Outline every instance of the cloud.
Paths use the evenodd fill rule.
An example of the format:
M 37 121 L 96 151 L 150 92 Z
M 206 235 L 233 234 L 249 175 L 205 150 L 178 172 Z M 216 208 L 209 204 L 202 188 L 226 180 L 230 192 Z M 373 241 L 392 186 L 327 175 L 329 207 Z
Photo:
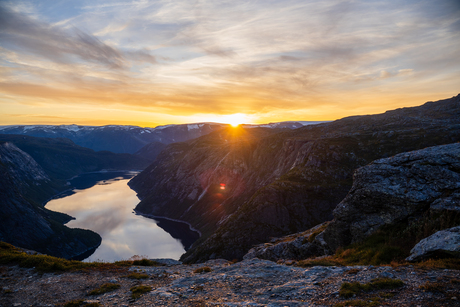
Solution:
M 34 15 L 22 14 L 6 6 L 0 8 L 0 56 L 5 67 L 0 70 L 1 81 L 0 94 L 10 99 L 32 103 L 39 98 L 57 104 L 84 104 L 148 110 L 176 116 L 211 113 L 220 114 L 247 113 L 291 116 L 341 110 L 340 114 L 359 105 L 372 107 L 377 102 L 383 112 L 385 107 L 380 98 L 386 95 L 405 97 L 417 88 L 428 94 L 438 93 L 455 94 L 454 80 L 459 76 L 460 31 L 453 31 L 460 22 L 453 0 L 427 1 L 412 0 L 396 4 L 390 1 L 304 1 L 296 0 L 274 1 L 217 1 L 173 0 L 151 1 L 96 1 L 91 5 L 75 0 L 74 5 L 79 12 L 61 18 L 36 8 Z
M 80 60 L 98 64 L 106 67 L 110 69 L 129 69 L 128 59 L 151 63 L 156 63 L 155 57 L 145 50 L 137 50 L 124 52 L 117 48 L 109 45 L 103 42 L 95 36 L 82 31 L 75 27 L 70 30 L 66 30 L 35 19 L 27 15 L 21 14 L 14 11 L 5 6 L 0 6 L 0 39 L 4 47 L 17 52 L 33 54 L 52 61 L 68 64 L 73 64 Z

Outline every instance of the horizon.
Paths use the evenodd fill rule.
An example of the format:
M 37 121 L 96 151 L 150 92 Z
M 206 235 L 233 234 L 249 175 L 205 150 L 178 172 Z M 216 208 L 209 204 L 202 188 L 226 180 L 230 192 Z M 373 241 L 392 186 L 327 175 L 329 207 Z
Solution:
M 117 125 L 151 127 L 203 122 L 261 124 L 290 121 L 331 121 L 350 116 L 376 114 L 399 108 L 416 106 L 458 95 L 460 75 L 460 3 L 454 0 L 393 2 L 389 1 L 303 1 L 297 0 L 260 2 L 256 1 L 156 1 L 60 1 L 41 0 L 37 1 L 2 1 L 0 7 L 0 126 L 23 125 L 61 125 L 98 126 Z

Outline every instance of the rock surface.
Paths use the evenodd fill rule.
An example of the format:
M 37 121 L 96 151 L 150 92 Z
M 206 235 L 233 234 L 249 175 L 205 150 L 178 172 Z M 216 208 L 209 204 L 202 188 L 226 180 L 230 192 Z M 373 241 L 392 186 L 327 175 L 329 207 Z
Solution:
M 451 228 L 439 231 L 432 235 L 422 240 L 418 243 L 415 246 L 411 251 L 411 255 L 405 260 L 409 261 L 417 261 L 425 259 L 434 256 L 444 256 L 455 257 L 460 258 L 460 226 Z
M 376 304 L 388 306 L 457 306 L 460 298 L 459 283 L 459 270 L 436 270 L 418 269 L 412 266 L 390 267 L 361 266 L 343 267 L 319 267 L 303 268 L 281 264 L 265 260 L 253 259 L 232 264 L 224 260 L 213 260 L 203 264 L 162 266 L 158 267 L 132 267 L 128 269 L 106 271 L 102 270 L 76 272 L 59 274 L 53 273 L 38 274 L 31 269 L 22 269 L 15 267 L 0 266 L 0 306 L 60 306 L 72 300 L 81 300 L 98 303 L 102 306 L 138 306 L 270 306 L 274 307 L 295 306 L 330 306 L 350 300 L 339 296 L 340 286 L 346 282 L 355 282 L 366 283 L 376 278 L 400 279 L 404 283 L 403 287 L 390 290 L 378 290 L 367 293 L 359 293 L 351 299 L 362 305 L 372 302 Z M 106 283 L 114 283 L 120 285 L 119 289 L 99 295 L 88 295 L 88 293 Z M 130 288 L 139 285 L 148 286 L 153 289 L 135 300 L 131 298 Z M 147 279 L 139 280 L 131 279 L 126 276 L 134 272 L 147 274 Z M 431 292 L 420 288 L 428 283 L 441 287 L 442 292 L 435 291 Z M 211 272 L 198 274 L 194 271 L 204 266 L 209 268 Z
M 437 146 L 415 151 L 399 154 L 393 157 L 379 160 L 359 169 L 355 172 L 353 186 L 347 196 L 337 207 L 334 211 L 334 219 L 324 231 L 323 237 L 332 252 L 338 248 L 362 240 L 383 226 L 393 224 L 409 217 L 429 210 L 431 205 L 440 211 L 440 204 L 445 203 L 446 208 L 452 206 L 452 195 L 457 195 L 460 191 L 460 143 L 448 144 L 450 145 Z
M 325 254 L 321 246 L 313 242 L 316 237 L 316 235 L 326 228 L 329 222 L 325 222 L 310 229 L 304 232 L 294 234 L 279 238 L 273 238 L 270 242 L 258 245 L 250 249 L 247 254 L 242 258 L 249 259 L 257 258 L 275 261 L 283 259 L 298 260 L 306 259 L 315 256 Z

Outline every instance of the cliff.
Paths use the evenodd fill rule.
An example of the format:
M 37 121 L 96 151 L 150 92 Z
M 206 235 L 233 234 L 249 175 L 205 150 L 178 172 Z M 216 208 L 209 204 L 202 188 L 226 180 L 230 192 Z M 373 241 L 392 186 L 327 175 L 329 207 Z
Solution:
M 332 211 L 347 194 L 352 185 L 352 177 L 354 170 L 374 160 L 417 149 L 460 141 L 460 95 L 443 101 L 429 102 L 419 107 L 399 109 L 376 115 L 348 117 L 334 122 L 315 125 L 287 131 L 231 129 L 215 132 L 192 141 L 170 145 L 160 154 L 155 162 L 130 182 L 131 187 L 137 191 L 142 199 L 136 210 L 141 213 L 165 216 L 185 220 L 204 234 L 181 259 L 188 262 L 198 262 L 213 258 L 239 259 L 254 245 L 268 241 L 272 238 L 308 229 L 324 221 L 332 219 Z
M 458 229 L 460 224 L 460 142 L 399 154 L 393 157 L 377 160 L 355 171 L 353 186 L 347 195 L 333 211 L 334 220 L 305 232 L 274 240 L 267 244 L 259 245 L 253 248 L 243 258 L 250 259 L 255 257 L 272 260 L 285 259 L 300 259 L 334 253 L 337 249 L 362 242 L 378 232 L 384 233 L 387 246 L 396 248 L 402 252 L 402 260 L 406 257 L 411 261 L 434 257 L 460 257 Z

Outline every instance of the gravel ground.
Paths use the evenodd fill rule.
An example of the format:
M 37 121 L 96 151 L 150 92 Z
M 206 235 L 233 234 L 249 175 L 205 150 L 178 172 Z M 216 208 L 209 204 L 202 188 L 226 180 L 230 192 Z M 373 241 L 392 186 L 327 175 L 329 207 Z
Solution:
M 460 270 L 427 270 L 406 266 L 394 268 L 387 266 L 318 267 L 304 268 L 275 263 L 267 260 L 251 259 L 233 264 L 225 260 L 213 260 L 202 264 L 186 265 L 181 264 L 156 267 L 131 267 L 127 269 L 108 271 L 89 271 L 39 274 L 32 269 L 25 269 L 14 266 L 0 266 L 0 283 L 1 289 L 0 306 L 61 306 L 70 301 L 80 299 L 90 302 L 97 302 L 102 306 L 122 306 L 126 307 L 143 306 L 331 306 L 351 300 L 364 306 L 460 306 Z M 354 297 L 346 299 L 339 296 L 340 287 L 345 282 L 357 282 L 366 283 L 376 278 L 401 279 L 405 286 L 395 289 L 358 293 Z M 89 292 L 106 283 L 120 284 L 120 288 L 104 294 L 89 296 Z M 131 298 L 131 288 L 139 285 L 149 286 L 153 289 L 136 299 Z M 133 272 L 146 274 L 148 278 L 139 280 L 126 277 Z M 210 268 L 211 272 L 197 273 L 193 271 L 204 266 Z M 420 289 L 424 285 L 430 285 L 425 289 Z

